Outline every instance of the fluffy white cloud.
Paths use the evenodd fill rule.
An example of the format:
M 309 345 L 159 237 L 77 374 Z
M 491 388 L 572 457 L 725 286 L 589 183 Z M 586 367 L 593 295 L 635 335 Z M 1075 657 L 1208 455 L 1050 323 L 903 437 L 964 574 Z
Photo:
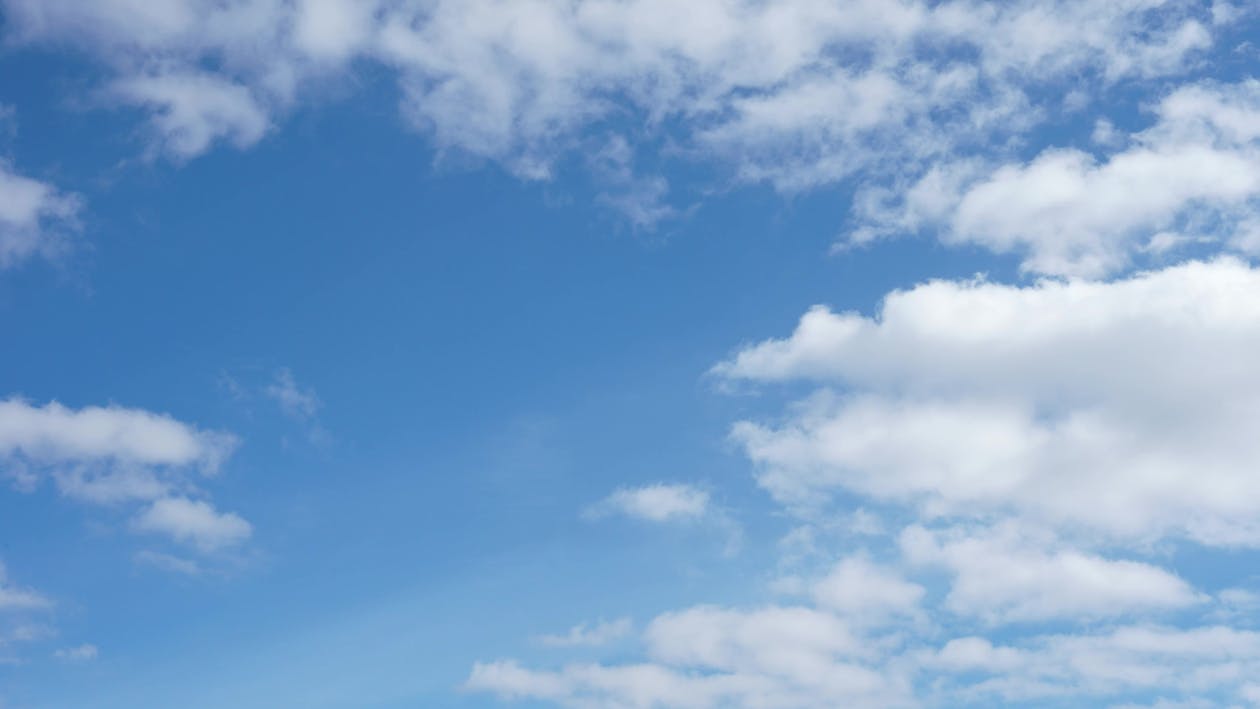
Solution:
M 943 566 L 953 577 L 944 606 L 954 613 L 976 616 L 989 623 L 1059 619 L 1081 622 L 1100 617 L 1184 608 L 1207 600 L 1177 576 L 1154 565 L 1128 560 L 1114 560 L 1025 538 L 1011 525 L 992 530 L 952 530 L 942 533 L 914 526 L 902 531 L 901 545 L 911 563 Z
M 851 0 L 847 2 L 702 0 L 684 5 L 656 0 L 536 0 L 508 3 L 486 0 L 307 1 L 255 0 L 227 3 L 199 0 L 147 3 L 130 0 L 4 0 L 8 34 L 19 43 L 73 42 L 102 58 L 124 77 L 147 77 L 119 95 L 152 106 L 167 149 L 182 157 L 206 150 L 218 137 L 248 145 L 308 87 L 368 60 L 393 69 L 404 96 L 403 112 L 441 147 L 499 160 L 523 176 L 546 177 L 558 156 L 584 143 L 583 131 L 610 118 L 635 117 L 654 139 L 676 137 L 685 150 L 729 163 L 739 179 L 770 181 L 781 189 L 798 189 L 839 179 L 858 169 L 885 165 L 890 152 L 918 160 L 998 131 L 1007 135 L 1037 119 L 1031 96 L 1058 104 L 1068 77 L 1075 92 L 1108 86 L 1117 81 L 1181 73 L 1192 58 L 1213 45 L 1213 12 L 1174 0 L 979 2 L 975 0 Z M 194 79 L 185 86 L 174 83 L 174 76 Z
M 147 531 L 162 531 L 208 550 L 240 541 L 249 535 L 249 524 L 233 514 L 219 515 L 206 503 L 185 499 L 183 495 L 196 491 L 195 477 L 214 476 L 236 446 L 236 437 L 222 432 L 201 430 L 163 414 L 115 406 L 72 409 L 53 401 L 41 407 L 16 398 L 0 401 L 0 472 L 12 479 L 19 489 L 29 490 L 49 476 L 63 494 L 79 500 L 101 504 L 152 503 L 137 519 L 137 528 Z
M 826 527 L 831 495 L 920 518 L 902 529 L 891 552 L 878 563 L 863 553 L 847 556 L 813 579 L 797 577 L 791 588 L 814 605 L 737 609 L 702 606 L 661 614 L 642 633 L 646 656 L 636 665 L 572 665 L 556 670 L 530 670 L 513 661 L 477 664 L 468 682 L 473 689 L 574 707 L 639 706 L 730 707 L 1060 705 L 1232 706 L 1249 702 L 1260 663 L 1260 638 L 1253 631 L 1210 624 L 1244 617 L 1255 592 L 1241 587 L 1209 595 L 1160 563 L 1159 542 L 1187 537 L 1203 544 L 1256 545 L 1260 495 L 1253 469 L 1260 452 L 1249 424 L 1260 411 L 1260 380 L 1253 362 L 1260 340 L 1260 271 L 1234 259 L 1184 264 L 1107 283 L 1047 280 L 1022 286 L 938 281 L 890 294 L 874 316 L 812 309 L 790 337 L 747 346 L 713 371 L 725 380 L 818 382 L 821 391 L 792 407 L 778 424 L 738 424 L 734 435 L 757 465 L 759 482 L 811 529 Z
M 891 616 L 920 616 L 920 603 L 925 595 L 924 587 L 906 580 L 897 572 L 874 563 L 864 556 L 852 556 L 838 562 L 826 576 L 812 586 L 812 596 L 817 606 L 834 611 L 853 622 L 863 624 L 884 622 Z
M 629 634 L 632 629 L 632 623 L 627 617 L 612 621 L 601 621 L 593 625 L 581 624 L 573 627 L 566 633 L 562 635 L 545 635 L 537 638 L 542 644 L 553 647 L 580 647 L 585 646 L 592 647 L 601 646 L 622 638 Z
M 805 707 L 834 703 L 857 707 L 909 707 L 907 678 L 895 672 L 878 672 L 865 663 L 877 654 L 842 620 L 826 612 L 800 607 L 770 607 L 750 612 L 711 607 L 698 607 L 657 617 L 643 633 L 652 663 L 622 666 L 574 665 L 557 672 L 527 670 L 512 662 L 478 663 L 467 682 L 469 689 L 491 691 L 505 697 L 541 699 L 575 707 L 598 706 L 756 707 L 771 708 Z
M 225 433 L 201 431 L 168 416 L 137 409 L 91 406 L 73 410 L 54 401 L 40 407 L 19 399 L 11 398 L 0 402 L 0 456 L 6 458 L 19 456 L 36 463 L 53 465 L 83 463 L 100 460 L 111 460 L 127 464 L 166 466 L 193 466 L 207 474 L 214 474 L 235 446 L 235 438 Z
M 708 492 L 685 484 L 673 484 L 660 483 L 637 488 L 623 488 L 615 491 L 602 501 L 588 508 L 585 515 L 594 518 L 615 514 L 656 522 L 695 520 L 703 517 L 710 512 L 710 498 Z
M 208 502 L 179 497 L 170 497 L 156 500 L 133 519 L 133 526 L 139 531 L 164 533 L 178 540 L 191 543 L 204 550 L 211 551 L 241 543 L 252 534 L 252 526 L 238 515 L 231 513 L 219 513 Z
M 932 282 L 889 295 L 875 318 L 817 308 L 807 313 L 791 337 L 750 346 L 714 370 L 725 378 L 770 381 L 802 378 L 845 387 L 842 393 L 826 390 L 799 405 L 782 425 L 740 422 L 733 434 L 760 468 L 759 481 L 779 499 L 794 504 L 816 504 L 829 490 L 844 489 L 883 500 L 916 504 L 924 514 L 971 517 L 1012 511 L 1057 527 L 1092 529 L 1122 540 L 1180 534 L 1209 544 L 1260 542 L 1260 487 L 1253 473 L 1260 443 L 1247 424 L 1260 409 L 1260 377 L 1252 363 L 1260 341 L 1260 272 L 1228 258 L 1208 263 L 1194 262 L 1109 283 L 1047 281 L 1021 287 L 982 282 Z
M 247 87 L 211 74 L 187 72 L 174 72 L 163 74 L 140 75 L 116 80 L 107 88 L 107 95 L 122 103 L 144 107 L 152 112 L 151 121 L 157 148 L 178 159 L 186 159 L 204 153 L 215 141 L 224 140 L 239 148 L 249 147 L 261 139 L 269 126 L 268 113 Z
M 80 202 L 76 196 L 62 193 L 51 185 L 19 174 L 5 160 L 0 160 L 0 270 L 31 256 L 54 254 L 63 247 L 65 234 L 75 228 Z
M 1208 240 L 1254 254 L 1260 246 L 1260 81 L 1249 80 L 1234 84 L 1195 84 L 1182 87 L 1162 99 L 1155 108 L 1157 122 L 1102 159 L 1078 149 L 1052 148 L 1027 162 L 984 168 L 972 162 L 935 165 L 891 207 L 875 202 L 863 205 L 867 217 L 884 223 L 884 231 L 939 229 L 945 242 L 978 244 L 995 251 L 1021 253 L 1025 271 L 1095 278 L 1124 268 L 1138 252 L 1161 254 L 1181 244 Z M 881 229 L 868 227 L 858 239 L 870 238 Z

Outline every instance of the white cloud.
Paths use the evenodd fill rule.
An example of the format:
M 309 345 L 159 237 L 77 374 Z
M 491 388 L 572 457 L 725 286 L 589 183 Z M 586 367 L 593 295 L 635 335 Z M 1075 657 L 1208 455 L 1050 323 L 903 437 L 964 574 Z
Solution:
M 954 576 L 944 606 L 954 613 L 976 616 L 989 623 L 1059 619 L 1082 622 L 1095 618 L 1185 608 L 1208 600 L 1178 577 L 1154 565 L 1128 560 L 1114 560 L 1053 544 L 1046 550 L 1044 541 L 1023 538 L 1012 525 L 989 530 L 951 530 L 943 533 L 912 526 L 901 533 L 901 546 L 912 563 L 943 566 Z
M 830 609 L 859 623 L 882 622 L 889 616 L 920 616 L 920 605 L 925 593 L 924 587 L 906 580 L 898 573 L 875 563 L 864 556 L 858 555 L 846 558 L 837 563 L 825 577 L 812 586 L 812 596 L 818 606 Z
M 63 248 L 65 235 L 76 228 L 77 218 L 81 205 L 77 196 L 60 192 L 52 185 L 18 174 L 9 163 L 0 158 L 0 269 L 9 267 L 33 255 L 53 255 Z
M 120 102 L 144 107 L 152 111 L 151 123 L 155 136 L 155 148 L 178 159 L 186 159 L 202 154 L 218 141 L 225 141 L 239 148 L 249 147 L 260 140 L 267 131 L 269 123 L 268 114 L 248 88 L 217 76 L 203 73 L 182 72 L 135 76 L 116 80 L 108 86 L 107 94 Z
M 1109 122 L 1100 123 L 1094 138 L 1121 147 L 1101 160 L 1079 149 L 1049 148 L 1028 162 L 983 169 L 973 163 L 936 165 L 890 206 L 876 202 L 863 205 L 866 216 L 888 232 L 935 227 L 945 242 L 977 244 L 998 252 L 1022 254 L 1024 270 L 1059 275 L 1097 277 L 1124 269 L 1139 251 L 1162 253 L 1178 243 L 1207 240 L 1254 254 L 1260 247 L 1256 226 L 1260 222 L 1260 81 L 1249 80 L 1234 84 L 1190 84 L 1164 97 L 1154 109 L 1158 119 L 1152 127 L 1133 135 L 1125 147 Z M 867 239 L 882 228 L 866 226 L 856 238 Z
M 537 699 L 574 707 L 604 706 L 737 707 L 786 708 L 841 704 L 854 707 L 910 707 L 906 677 L 896 672 L 879 672 L 864 664 L 875 653 L 841 619 L 824 612 L 800 607 L 770 607 L 753 611 L 739 611 L 713 607 L 697 607 L 657 617 L 643 633 L 652 662 L 624 666 L 571 665 L 557 672 L 528 670 L 511 661 L 476 664 L 466 684 L 469 689 L 494 692 L 504 697 Z
M 800 525 L 789 539 L 816 560 L 826 545 L 816 532 L 836 528 L 839 542 L 852 545 L 851 512 L 874 505 L 885 520 L 914 518 L 899 534 L 860 538 L 864 547 L 897 540 L 880 562 L 853 552 L 816 576 L 798 573 L 779 586 L 814 605 L 744 609 L 698 606 L 659 615 L 643 631 L 644 657 L 621 664 L 529 669 L 514 661 L 479 663 L 467 683 L 474 689 L 567 706 L 813 707 L 836 706 L 1102 705 L 1141 702 L 1167 706 L 1230 706 L 1244 701 L 1260 666 L 1260 635 L 1211 622 L 1247 620 L 1253 594 L 1239 589 L 1198 589 L 1159 553 L 1168 542 L 1232 547 L 1260 545 L 1260 487 L 1253 474 L 1260 447 L 1250 425 L 1260 413 L 1260 374 L 1253 363 L 1260 348 L 1260 269 L 1225 258 L 1184 264 L 1108 282 L 1042 280 L 1017 287 L 984 281 L 934 281 L 888 295 L 874 315 L 812 308 L 791 336 L 746 346 L 713 370 L 727 381 L 813 383 L 819 389 L 771 423 L 744 421 L 733 432 L 756 467 L 758 480 Z
M 54 402 L 38 407 L 19 399 L 11 398 L 0 402 L 0 454 L 6 457 L 20 455 L 34 462 L 51 464 L 78 463 L 107 459 L 143 465 L 194 466 L 208 474 L 213 474 L 235 446 L 235 439 L 227 434 L 197 430 L 168 416 L 131 408 L 90 406 L 75 410 Z
M 164 533 L 180 541 L 191 543 L 204 551 L 212 551 L 239 544 L 249 538 L 252 533 L 252 526 L 238 515 L 231 513 L 219 513 L 207 502 L 178 497 L 169 497 L 156 500 L 134 518 L 133 525 L 138 531 Z
M 626 618 L 611 621 L 602 621 L 590 626 L 584 623 L 573 627 L 564 635 L 544 635 L 537 639 L 544 645 L 555 647 L 598 647 L 620 639 L 629 634 L 632 629 L 632 622 Z
M 0 562 L 0 611 L 28 610 L 48 608 L 52 606 L 52 602 L 44 596 L 36 591 L 15 586 L 8 581 L 5 566 Z
M 797 407 L 781 425 L 740 422 L 732 433 L 759 467 L 759 481 L 780 500 L 797 505 L 816 505 L 832 490 L 844 489 L 881 500 L 915 504 L 923 514 L 974 517 L 1009 511 L 1059 527 L 1098 530 L 1116 539 L 1149 539 L 1172 534 L 1212 544 L 1254 544 L 1260 541 L 1260 489 L 1252 472 L 1260 444 L 1246 424 L 1260 407 L 1260 379 L 1252 362 L 1260 342 L 1260 272 L 1229 259 L 1177 266 L 1110 283 L 1046 282 L 1020 287 L 982 282 L 932 282 L 889 295 L 875 318 L 815 308 L 805 315 L 793 336 L 748 347 L 714 369 L 725 378 L 773 381 L 801 378 L 844 388 L 843 394 L 825 389 Z
M 691 156 L 724 164 L 738 180 L 767 181 L 784 190 L 803 189 L 845 178 L 857 170 L 915 172 L 920 160 L 999 135 L 1019 134 L 1066 93 L 1102 92 L 1119 81 L 1180 74 L 1227 29 L 1226 14 L 1172 0 L 978 2 L 974 0 L 852 0 L 848 2 L 699 0 L 682 6 L 660 0 L 537 0 L 506 4 L 489 0 L 306 1 L 254 0 L 230 3 L 184 0 L 155 4 L 124 0 L 84 3 L 71 0 L 4 0 L 9 37 L 26 44 L 69 42 L 98 56 L 120 76 L 118 98 L 150 106 L 167 151 L 182 158 L 202 152 L 219 139 L 248 146 L 313 86 L 364 61 L 385 66 L 398 77 L 405 115 L 442 149 L 497 160 L 525 178 L 547 178 L 560 157 L 584 148 L 583 131 L 610 118 L 630 118 L 642 127 L 644 151 L 669 143 Z M 646 175 L 612 197 L 643 224 L 665 216 L 659 179 Z
M 224 432 L 202 430 L 163 414 L 116 406 L 90 406 L 75 410 L 54 402 L 41 406 L 12 398 L 0 401 L 0 472 L 14 479 L 18 489 L 30 491 L 43 477 L 50 477 L 64 495 L 89 503 L 119 505 L 147 501 L 151 505 L 137 517 L 137 528 L 147 531 L 163 531 L 196 544 L 205 551 L 248 538 L 250 525 L 235 515 L 217 515 L 208 504 L 183 497 L 198 490 L 195 478 L 213 476 L 237 446 L 237 438 Z
M 1216 706 L 1226 706 L 1245 689 L 1245 682 L 1260 669 L 1260 634 L 1218 626 L 1181 629 L 1159 626 L 1126 626 L 1098 634 L 1040 636 L 1016 646 L 994 645 L 986 639 L 974 637 L 952 640 L 928 664 L 961 674 L 958 680 L 961 693 L 974 699 L 996 696 L 1010 702 L 1024 702 L 1041 697 L 1114 696 L 1132 692 L 1166 692 L 1166 699 L 1218 699 Z
M 62 660 L 76 662 L 82 662 L 94 660 L 98 657 L 99 651 L 95 645 L 85 643 L 78 646 L 59 649 L 54 652 L 54 657 Z
M 615 491 L 603 500 L 588 508 L 586 516 L 596 518 L 614 514 L 655 522 L 694 520 L 704 517 L 710 510 L 710 498 L 708 492 L 689 485 L 660 483 L 636 488 L 623 488 Z

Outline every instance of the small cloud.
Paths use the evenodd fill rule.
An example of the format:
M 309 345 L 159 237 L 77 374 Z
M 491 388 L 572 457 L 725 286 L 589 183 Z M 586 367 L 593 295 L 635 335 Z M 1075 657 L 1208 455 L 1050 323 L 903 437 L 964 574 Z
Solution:
M 98 648 L 94 645 L 86 643 L 75 647 L 60 649 L 54 652 L 54 657 L 61 660 L 71 662 L 84 662 L 94 660 L 99 656 Z
M 586 510 L 585 517 L 595 519 L 613 515 L 621 515 L 653 522 L 668 522 L 699 519 L 706 515 L 710 508 L 710 497 L 708 492 L 686 484 L 670 484 L 660 483 L 637 488 L 621 488 Z
M 8 583 L 6 570 L 2 563 L 0 563 L 0 611 L 15 610 L 32 610 L 48 608 L 53 605 L 50 599 L 32 590 L 18 587 Z
M 298 420 L 307 421 L 313 419 L 321 406 L 320 402 L 313 389 L 300 387 L 296 382 L 291 371 L 287 368 L 281 368 L 276 373 L 274 380 L 264 390 L 266 395 L 277 402 L 283 412 L 290 417 Z
M 143 550 L 133 555 L 133 561 L 138 564 L 149 566 L 165 571 L 190 576 L 199 576 L 203 570 L 196 561 L 160 552 L 149 550 Z
M 593 647 L 602 646 L 626 636 L 632 630 L 632 624 L 628 617 L 611 621 L 601 621 L 592 626 L 583 623 L 572 627 L 565 635 L 544 635 L 537 638 L 538 642 L 549 647 Z
M 252 524 L 234 513 L 220 513 L 207 502 L 179 497 L 169 497 L 157 500 L 133 519 L 133 525 L 138 531 L 164 533 L 180 541 L 192 543 L 203 551 L 212 551 L 241 543 L 252 535 Z

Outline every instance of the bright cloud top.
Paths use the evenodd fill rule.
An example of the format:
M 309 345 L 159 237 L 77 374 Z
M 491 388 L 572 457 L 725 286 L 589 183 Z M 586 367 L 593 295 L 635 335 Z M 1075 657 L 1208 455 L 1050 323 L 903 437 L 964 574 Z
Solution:
M 1260 273 L 1235 260 L 1188 264 L 1109 283 L 1043 282 L 1026 288 L 978 282 L 932 282 L 887 297 L 877 318 L 813 308 L 790 338 L 750 346 L 714 370 L 724 377 L 764 381 L 804 378 L 844 387 L 824 390 L 797 407 L 783 425 L 740 422 L 733 434 L 760 468 L 759 481 L 779 499 L 794 504 L 813 504 L 829 491 L 845 489 L 882 500 L 914 503 L 928 516 L 976 516 L 1013 511 L 1058 527 L 1088 529 L 1131 540 L 1180 534 L 1209 544 L 1256 544 L 1259 540 L 1260 487 L 1253 470 L 1260 443 L 1248 424 L 1260 409 L 1260 383 L 1253 361 L 1260 337 Z
M 1253 255 L 1260 249 L 1260 218 L 1257 213 L 1260 185 L 1260 83 L 1254 79 L 1231 85 L 1208 82 L 1180 87 L 1154 105 L 1155 124 L 1128 137 L 1128 143 L 1100 158 L 1078 148 L 1048 148 L 1026 163 L 987 165 L 978 160 L 935 164 L 891 206 L 875 200 L 864 203 L 865 215 L 878 225 L 859 233 L 859 240 L 908 230 L 939 229 L 945 242 L 977 244 L 998 252 L 1020 252 L 1026 271 L 1072 276 L 1099 277 L 1127 267 L 1136 254 L 1163 255 L 1180 247 L 1205 242 Z

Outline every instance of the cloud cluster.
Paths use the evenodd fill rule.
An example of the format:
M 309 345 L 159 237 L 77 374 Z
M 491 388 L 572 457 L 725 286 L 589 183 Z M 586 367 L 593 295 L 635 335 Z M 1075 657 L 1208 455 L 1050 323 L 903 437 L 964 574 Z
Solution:
M 1045 114 L 1119 82 L 1180 75 L 1214 45 L 1216 31 L 1242 14 L 1175 0 L 1022 0 L 994 4 L 975 0 L 852 0 L 848 2 L 703 0 L 682 5 L 661 0 L 534 0 L 506 3 L 489 0 L 181 0 L 148 4 L 129 0 L 3 0 L 9 38 L 20 44 L 71 44 L 106 62 L 112 75 L 100 93 L 103 101 L 140 108 L 149 118 L 153 149 L 182 161 L 223 142 L 242 148 L 258 142 L 298 101 L 312 100 L 366 62 L 385 68 L 398 82 L 403 116 L 442 150 L 494 160 L 526 178 L 546 178 L 565 155 L 633 135 L 635 151 L 718 162 L 735 181 L 767 182 L 788 192 L 834 182 L 863 170 L 877 176 L 918 174 L 925 161 L 1023 134 Z M 612 180 L 605 201 L 646 225 L 675 212 L 661 201 L 668 187 L 658 174 Z
M 31 490 L 45 479 L 51 479 L 63 495 L 83 502 L 114 506 L 143 505 L 132 520 L 136 531 L 161 533 L 208 551 L 237 544 L 250 536 L 251 525 L 235 514 L 217 512 L 202 496 L 196 480 L 215 475 L 237 444 L 234 435 L 201 430 L 166 415 L 116 406 L 71 409 L 53 401 L 41 406 L 11 397 L 0 402 L 0 472 L 20 489 Z
M 756 467 L 758 481 L 806 531 L 826 527 L 856 504 L 882 512 L 898 531 L 849 538 L 860 549 L 779 586 L 805 602 L 747 609 L 700 606 L 661 614 L 641 634 L 645 657 L 639 664 L 579 665 L 536 671 L 511 660 L 479 664 L 467 682 L 476 689 L 570 706 L 684 707 L 943 706 L 1077 702 L 1105 705 L 1144 700 L 1214 706 L 1254 704 L 1260 643 L 1245 621 L 1253 590 L 1215 589 L 1166 566 L 1165 544 L 1231 548 L 1259 546 L 1260 489 L 1255 472 L 1260 451 L 1252 424 L 1260 413 L 1260 379 L 1253 361 L 1260 344 L 1260 270 L 1233 258 L 1184 263 L 1107 282 L 1044 280 L 1022 285 L 970 281 L 933 281 L 887 295 L 875 314 L 811 308 L 789 336 L 747 345 L 713 368 L 715 377 L 765 386 L 804 382 L 817 389 L 772 421 L 740 421 L 731 434 Z

